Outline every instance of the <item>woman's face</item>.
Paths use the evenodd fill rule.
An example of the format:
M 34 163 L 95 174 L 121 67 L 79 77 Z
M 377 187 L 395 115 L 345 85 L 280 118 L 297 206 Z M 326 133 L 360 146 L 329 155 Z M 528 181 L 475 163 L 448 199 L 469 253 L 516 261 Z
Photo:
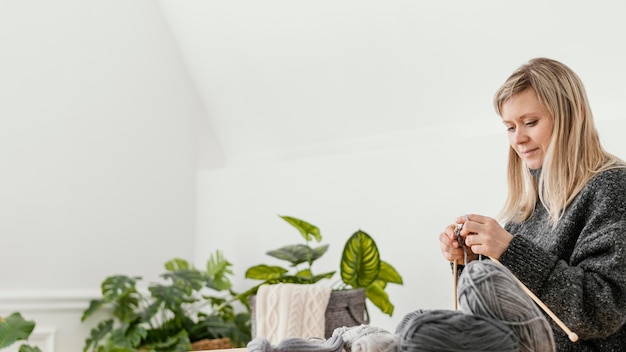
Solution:
M 544 106 L 539 101 L 533 89 L 527 89 L 511 97 L 511 98 L 502 105 L 501 111 L 503 123 L 506 126 L 509 140 L 511 146 L 530 169 L 538 169 L 542 167 L 544 158 L 547 152 L 551 137 L 553 128 L 553 121 L 552 117 Z

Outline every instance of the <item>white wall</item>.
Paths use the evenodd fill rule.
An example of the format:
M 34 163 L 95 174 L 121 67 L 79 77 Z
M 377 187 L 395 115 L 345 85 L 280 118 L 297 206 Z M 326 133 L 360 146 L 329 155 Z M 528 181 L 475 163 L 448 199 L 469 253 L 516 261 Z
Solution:
M 299 217 L 320 227 L 324 243 L 330 244 L 330 249 L 316 266 L 317 273 L 338 269 L 344 243 L 355 230 L 361 229 L 374 237 L 381 252 L 381 258 L 394 266 L 404 276 L 404 286 L 389 285 L 387 291 L 396 307 L 393 317 L 384 316 L 374 306 L 369 306 L 373 325 L 393 331 L 405 314 L 416 309 L 453 309 L 452 281 L 449 264 L 442 259 L 438 247 L 437 236 L 455 217 L 474 213 L 495 216 L 503 203 L 506 190 L 504 181 L 507 145 L 503 132 L 485 134 L 472 128 L 462 129 L 433 130 L 430 135 L 414 134 L 415 143 L 407 146 L 382 148 L 375 150 L 301 159 L 258 166 L 234 167 L 202 172 L 199 177 L 199 189 L 197 258 L 207 257 L 209 250 L 221 249 L 235 264 L 236 274 L 241 278 L 249 266 L 260 264 L 286 265 L 264 254 L 268 250 L 289 244 L 303 243 L 300 234 L 276 215 L 289 215 Z M 621 133 L 626 127 L 626 119 L 600 122 L 602 138 L 615 154 L 626 157 L 626 148 Z M 242 291 L 257 283 L 250 280 L 239 280 L 237 285 Z M 338 273 L 328 285 L 340 279 Z
M 144 276 L 146 281 L 155 279 L 163 270 L 163 263 L 175 256 L 192 259 L 195 228 L 195 177 L 198 163 L 206 165 L 220 160 L 205 161 L 207 153 L 197 155 L 196 138 L 208 136 L 206 116 L 158 4 L 152 1 L 2 1 L 0 6 L 0 191 L 0 315 L 20 309 L 26 318 L 35 320 L 39 331 L 54 331 L 56 352 L 81 351 L 90 322 L 81 325 L 80 317 L 89 300 L 99 293 L 99 285 L 106 276 L 119 273 Z
M 625 49 L 621 43 L 626 32 L 624 2 L 528 1 L 521 4 L 497 1 L 445 1 L 433 2 L 382 1 L 302 2 L 276 1 L 187 2 L 163 1 L 172 27 L 195 78 L 226 155 L 227 166 L 199 173 L 197 259 L 201 263 L 211 250 L 223 249 L 241 278 L 248 267 L 258 263 L 280 264 L 264 254 L 268 250 L 301 241 L 298 233 L 276 215 L 298 216 L 320 227 L 330 250 L 320 264 L 319 271 L 337 269 L 344 242 L 359 227 L 374 236 L 385 258 L 403 274 L 406 284 L 388 288 L 397 309 L 390 319 L 371 307 L 372 324 L 393 330 L 403 315 L 417 308 L 453 308 L 452 287 L 449 265 L 441 258 L 436 237 L 446 225 L 467 212 L 496 216 L 504 200 L 507 144 L 505 133 L 491 105 L 493 93 L 512 71 L 532 56 L 549 56 L 569 64 L 585 81 L 603 140 L 610 151 L 626 159 L 626 148 L 619 134 L 626 126 Z M 237 286 L 242 290 L 256 283 L 240 279 Z
M 602 138 L 613 153 L 626 157 L 620 133 L 625 127 L 626 57 L 623 46 L 626 6 L 622 1 L 526 1 L 523 5 L 499 1 L 266 1 L 160 1 L 0 0 L 0 315 L 19 309 L 38 322 L 37 337 L 45 351 L 79 351 L 89 327 L 79 323 L 80 314 L 105 276 L 123 272 L 154 279 L 167 259 L 175 256 L 190 257 L 203 266 L 210 252 L 220 248 L 234 265 L 237 290 L 254 285 L 242 277 L 246 267 L 270 260 L 264 252 L 300 238 L 277 214 L 295 215 L 318 225 L 330 250 L 319 264 L 319 270 L 336 269 L 344 241 L 359 228 L 374 236 L 385 259 L 404 275 L 405 285 L 388 287 L 397 312 L 389 319 L 370 307 L 373 324 L 392 330 L 404 314 L 416 308 L 452 308 L 452 287 L 447 264 L 440 257 L 435 236 L 456 216 L 472 211 L 495 215 L 503 199 L 506 140 L 491 106 L 492 93 L 513 69 L 532 56 L 547 55 L 569 63 L 585 80 Z

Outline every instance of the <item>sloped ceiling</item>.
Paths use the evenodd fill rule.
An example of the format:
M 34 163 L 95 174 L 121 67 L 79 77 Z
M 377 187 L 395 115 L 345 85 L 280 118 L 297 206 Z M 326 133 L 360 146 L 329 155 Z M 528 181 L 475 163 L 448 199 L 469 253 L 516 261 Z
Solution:
M 499 1 L 243 1 L 161 0 L 161 6 L 176 38 L 194 80 L 220 144 L 229 162 L 248 161 L 265 153 L 285 153 L 354 140 L 365 141 L 383 137 L 391 139 L 404 132 L 436 126 L 472 126 L 495 118 L 491 103 L 492 93 L 513 69 L 533 56 L 554 56 L 583 71 L 593 63 L 594 56 L 584 54 L 594 50 L 617 64 L 625 55 L 605 52 L 614 46 L 611 41 L 622 37 L 626 28 L 621 19 L 625 6 L 616 2 L 599 7 L 580 2 L 562 1 L 551 2 L 531 1 L 521 6 Z M 594 32 L 584 25 L 593 11 L 602 13 L 603 19 L 594 24 Z M 564 38 L 576 38 L 582 42 L 574 46 Z M 602 68 L 594 67 L 594 74 L 602 74 Z

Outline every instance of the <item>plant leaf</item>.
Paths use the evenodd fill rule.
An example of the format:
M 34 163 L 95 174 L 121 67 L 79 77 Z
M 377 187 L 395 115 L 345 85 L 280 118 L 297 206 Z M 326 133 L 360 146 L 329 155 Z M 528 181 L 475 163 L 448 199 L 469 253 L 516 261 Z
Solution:
M 311 281 L 314 283 L 319 281 L 323 279 L 330 279 L 334 276 L 335 272 L 336 271 L 331 271 L 333 272 L 329 272 L 313 276 Z
M 288 272 L 288 270 L 281 267 L 276 266 L 260 265 L 256 265 L 258 266 L 251 267 L 246 271 L 245 276 L 246 278 L 262 280 L 268 280 L 280 278 L 284 274 Z
M 19 352 L 41 352 L 41 351 L 38 347 L 34 347 L 29 345 L 21 345 L 18 351 Z
M 381 266 L 378 249 L 376 244 L 372 238 L 365 232 L 359 230 L 352 235 L 346 243 L 344 249 L 340 265 L 341 273 L 341 277 L 344 283 L 350 285 L 354 288 L 365 287 L 369 286 L 377 277 Z
M 165 263 L 165 268 L 168 272 L 169 271 L 188 270 L 192 268 L 188 261 L 180 258 L 174 258 Z
M 384 282 L 377 280 L 370 285 L 365 288 L 366 292 L 366 297 L 385 314 L 392 316 L 394 310 L 394 306 L 389 300 L 388 294 L 384 290 Z
M 185 303 L 192 303 L 196 301 L 196 299 L 189 297 L 188 292 L 185 288 L 174 285 L 170 286 L 159 285 L 155 285 L 148 288 L 152 296 L 155 300 L 155 304 L 163 304 L 164 308 L 169 310 L 176 314 L 180 312 L 181 305 Z
M 403 285 L 403 280 L 399 273 L 396 270 L 396 269 L 386 262 L 381 260 L 380 270 L 378 274 L 377 280 L 381 280 L 389 283 L 393 283 Z
M 172 280 L 172 284 L 187 292 L 187 294 L 191 294 L 195 290 L 200 290 L 205 284 L 207 280 L 205 275 L 201 272 L 195 269 L 181 269 L 174 271 L 165 273 L 161 275 L 162 278 Z
M 105 302 L 101 299 L 94 299 L 90 301 L 90 304 L 88 308 L 84 311 L 82 316 L 81 318 L 81 322 L 83 322 L 90 316 L 95 312 L 101 308 Z
M 212 281 L 212 287 L 210 287 L 219 291 L 222 290 L 228 290 L 233 286 L 228 276 L 233 274 L 233 271 L 231 270 L 232 264 L 226 260 L 221 251 L 217 251 L 212 255 L 211 255 L 207 263 L 207 274 Z
M 103 321 L 102 321 L 95 327 L 90 331 L 90 336 L 86 340 L 85 345 L 82 352 L 88 351 L 90 346 L 93 345 L 94 349 L 98 346 L 99 342 L 111 332 L 113 327 L 113 319 L 108 319 Z
M 123 348 L 132 349 L 138 347 L 141 343 L 142 339 L 146 337 L 147 331 L 142 327 L 138 325 L 139 321 L 136 319 L 129 323 L 123 323 L 118 327 L 112 330 L 104 345 L 106 350 L 107 347 Z
M 301 244 L 295 245 L 287 245 L 275 250 L 268 251 L 266 254 L 275 258 L 288 261 L 294 266 L 306 262 L 310 264 L 324 254 L 328 248 L 329 245 L 324 245 L 314 249 L 307 245 Z
M 110 276 L 105 279 L 101 285 L 102 294 L 105 301 L 111 303 L 121 297 L 127 296 L 131 294 L 136 293 L 136 281 L 142 278 L 138 277 L 130 277 L 123 275 L 117 275 L 113 276 Z
M 320 242 L 322 238 L 319 228 L 303 220 L 288 216 L 279 216 L 287 222 L 296 228 L 301 234 L 307 242 L 308 242 L 315 238 L 317 242 Z
M 141 277 L 130 277 L 123 275 L 115 275 L 106 278 L 101 285 L 102 293 L 105 302 L 112 303 L 114 307 L 113 315 L 122 321 L 128 321 L 132 316 L 135 310 L 139 305 L 140 296 L 136 289 L 136 281 Z
M 0 319 L 0 348 L 6 347 L 18 340 L 26 340 L 32 332 L 35 326 L 35 322 L 26 320 L 22 316 L 19 312 L 15 312 L 4 319 Z

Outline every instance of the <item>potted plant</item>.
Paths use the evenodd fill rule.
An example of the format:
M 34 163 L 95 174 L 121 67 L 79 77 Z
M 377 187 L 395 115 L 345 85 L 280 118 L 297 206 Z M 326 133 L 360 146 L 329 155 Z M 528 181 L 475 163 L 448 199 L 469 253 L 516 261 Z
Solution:
M 15 312 L 4 318 L 0 316 L 0 349 L 13 345 L 16 342 L 20 340 L 28 340 L 35 326 L 35 322 L 24 319 L 19 312 Z M 25 344 L 20 346 L 19 352 L 42 352 L 39 348 Z
M 96 312 L 108 307 L 110 315 L 98 323 L 86 340 L 83 351 L 105 352 L 110 351 L 122 352 L 141 351 L 191 351 L 195 342 L 226 339 L 231 343 L 221 348 L 245 346 L 250 339 L 250 317 L 248 312 L 235 314 L 231 298 L 237 294 L 231 290 L 230 274 L 232 276 L 231 265 L 219 251 L 210 256 L 205 270 L 196 269 L 185 260 L 176 258 L 165 263 L 166 272 L 161 275 L 164 283 L 151 283 L 146 291 L 140 291 L 137 287 L 137 283 L 142 278 L 123 275 L 108 276 L 101 284 L 103 298 L 92 300 L 81 318 L 83 322 Z
M 392 265 L 380 259 L 380 255 L 377 245 L 371 236 L 362 230 L 358 230 L 348 238 L 344 247 L 339 265 L 341 281 L 332 286 L 333 293 L 351 289 L 359 292 L 364 291 L 365 297 L 385 314 L 392 316 L 394 308 L 385 289 L 388 283 L 403 285 L 402 277 Z M 263 264 L 250 267 L 244 277 L 263 281 L 239 296 L 252 297 L 261 285 L 281 283 L 314 284 L 323 279 L 329 279 L 333 277 L 336 271 L 315 274 L 312 268 L 313 264 L 327 252 L 329 245 L 311 246 L 312 242 L 321 242 L 322 238 L 319 228 L 303 220 L 289 216 L 279 216 L 298 231 L 306 243 L 287 245 L 265 253 L 271 257 L 288 262 L 291 269 L 280 266 Z M 327 327 L 327 332 L 332 331 L 332 327 Z M 254 313 L 252 316 L 254 328 Z M 357 319 L 354 325 L 359 324 Z

